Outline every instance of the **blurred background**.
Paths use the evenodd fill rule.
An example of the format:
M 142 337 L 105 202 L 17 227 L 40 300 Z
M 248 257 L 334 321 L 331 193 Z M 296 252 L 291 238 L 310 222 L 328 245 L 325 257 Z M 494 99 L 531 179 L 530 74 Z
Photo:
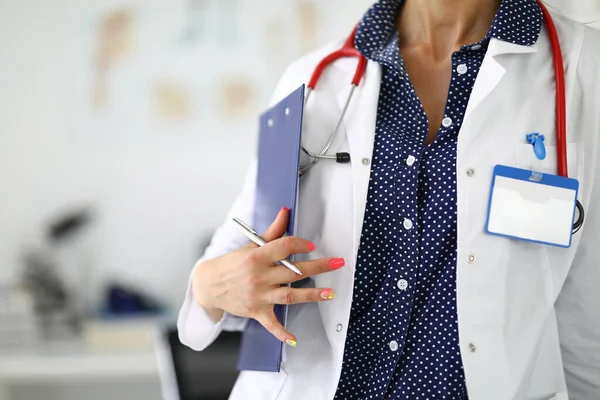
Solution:
M 236 195 L 255 148 L 257 116 L 267 107 L 271 93 L 287 64 L 316 47 L 346 36 L 373 0 L 0 0 L 0 400 L 152 399 L 225 399 L 235 377 L 237 335 L 225 335 L 208 351 L 196 354 L 180 346 L 173 325 L 187 285 L 188 274 Z M 552 0 L 548 3 L 574 19 L 600 28 L 600 2 L 596 0 Z

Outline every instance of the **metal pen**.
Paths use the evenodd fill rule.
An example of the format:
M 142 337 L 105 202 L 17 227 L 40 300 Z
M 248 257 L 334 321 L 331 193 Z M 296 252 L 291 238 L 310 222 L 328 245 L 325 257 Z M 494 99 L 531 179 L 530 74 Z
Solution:
M 266 243 L 263 238 L 260 237 L 256 231 L 246 224 L 239 219 L 234 217 L 233 220 L 240 231 L 250 240 L 254 243 L 261 247 L 265 245 Z M 302 275 L 302 272 L 288 259 L 286 258 L 279 261 L 282 265 L 299 275 Z

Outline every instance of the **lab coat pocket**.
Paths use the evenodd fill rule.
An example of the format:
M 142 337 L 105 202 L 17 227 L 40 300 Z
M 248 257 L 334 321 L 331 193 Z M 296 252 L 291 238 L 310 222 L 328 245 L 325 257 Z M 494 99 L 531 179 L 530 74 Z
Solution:
M 525 143 L 518 143 L 516 151 L 517 166 L 520 168 L 529 169 L 538 172 L 550 174 L 557 174 L 558 170 L 557 155 L 558 148 L 554 145 L 546 145 L 546 157 L 543 161 L 538 159 L 534 152 L 533 145 Z M 581 185 L 583 158 L 582 143 L 567 143 L 567 157 L 569 177 L 579 180 Z
M 557 157 L 557 146 L 551 145 L 546 145 L 546 158 L 540 161 L 535 154 L 532 145 L 520 143 L 517 147 L 516 156 L 517 165 L 519 168 L 526 169 L 547 174 L 557 174 L 558 170 Z M 573 142 L 567 144 L 567 162 L 569 178 L 577 179 L 579 183 L 578 194 L 578 198 L 581 202 L 585 195 L 587 189 L 584 184 L 584 151 L 583 142 Z
M 546 158 L 540 161 L 535 154 L 532 145 L 524 143 L 517 144 L 516 156 L 517 167 L 547 174 L 557 174 L 557 146 L 553 145 L 546 145 Z M 544 256 L 547 260 L 543 264 L 547 280 L 546 285 L 547 290 L 546 294 L 549 301 L 554 302 L 556 298 L 558 289 L 561 285 L 561 279 L 557 278 L 565 275 L 567 270 L 556 270 L 558 264 L 555 262 L 556 254 L 564 254 L 564 249 L 554 248 L 550 248 L 544 245 Z M 578 197 L 581 199 L 586 188 L 583 185 L 583 143 L 572 142 L 567 144 L 567 158 L 569 177 L 579 181 L 579 186 Z

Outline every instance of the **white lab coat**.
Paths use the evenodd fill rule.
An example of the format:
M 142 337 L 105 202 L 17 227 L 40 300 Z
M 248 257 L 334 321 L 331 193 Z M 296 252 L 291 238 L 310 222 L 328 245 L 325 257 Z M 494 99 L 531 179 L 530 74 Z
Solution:
M 555 122 L 555 82 L 549 41 L 545 28 L 536 46 L 526 47 L 492 39 L 472 93 L 458 141 L 457 172 L 458 197 L 457 294 L 460 346 L 470 400 L 600 400 L 600 207 L 600 171 L 597 163 L 600 144 L 600 33 L 555 14 L 555 20 L 563 48 L 566 77 L 568 117 L 568 163 L 571 176 L 580 180 L 580 200 L 588 213 L 585 225 L 568 250 L 484 234 L 490 182 L 494 165 L 501 164 L 556 173 Z M 298 235 L 314 242 L 317 250 L 310 257 L 344 257 L 348 263 L 343 269 L 314 277 L 314 286 L 335 288 L 338 297 L 333 301 L 291 307 L 287 328 L 298 337 L 298 348 L 285 347 L 281 373 L 242 372 L 230 397 L 235 400 L 305 399 L 332 400 L 340 375 L 350 312 L 356 260 L 365 209 L 373 147 L 382 68 L 369 61 L 366 74 L 349 107 L 341 131 L 331 149 L 350 152 L 352 165 L 323 161 L 313 168 L 300 186 Z M 354 60 L 340 60 L 326 71 L 306 111 L 303 140 L 308 149 L 319 150 L 340 113 L 356 65 Z M 221 330 L 243 329 L 246 320 L 228 315 L 215 325 L 192 299 L 189 289 L 178 320 L 181 342 L 200 351 L 213 342 Z M 340 42 L 300 59 L 288 68 L 273 97 L 278 101 L 307 80 L 317 63 Z M 209 259 L 242 246 L 246 241 L 228 221 L 219 228 L 203 259 Z M 251 221 L 255 177 L 253 168 L 230 215 Z M 538 161 L 530 145 L 525 143 L 525 133 L 545 132 L 548 155 L 545 161 Z

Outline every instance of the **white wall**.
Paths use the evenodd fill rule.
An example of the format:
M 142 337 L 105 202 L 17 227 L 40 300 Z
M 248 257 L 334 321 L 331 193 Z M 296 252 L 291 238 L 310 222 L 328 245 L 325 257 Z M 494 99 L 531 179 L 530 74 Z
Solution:
M 152 125 L 149 130 L 98 132 L 97 127 L 81 127 L 77 123 L 81 109 L 77 89 L 91 64 L 90 22 L 84 19 L 108 8 L 108 0 L 2 0 L 0 4 L 0 283 L 16 279 L 23 247 L 42 242 L 41 229 L 48 220 L 69 207 L 90 204 L 96 208 L 96 222 L 87 237 L 94 280 L 90 293 L 97 298 L 100 283 L 112 277 L 128 282 L 137 282 L 172 306 L 177 306 L 182 297 L 188 273 L 198 255 L 198 246 L 222 219 L 238 188 L 254 148 L 256 115 L 264 107 L 283 67 L 302 52 L 293 37 L 283 38 L 289 43 L 268 67 L 256 56 L 266 46 L 260 15 L 279 13 L 289 16 L 297 0 L 287 0 L 275 3 L 268 0 L 239 1 L 241 9 L 237 18 L 244 42 L 235 47 L 223 49 L 211 42 L 151 63 L 138 64 L 136 74 L 144 74 L 157 68 L 172 69 L 175 75 L 197 78 L 198 89 L 208 91 L 201 101 L 208 103 L 219 99 L 214 84 L 222 70 L 230 74 L 243 73 L 254 80 L 257 92 L 251 115 L 232 122 L 217 120 L 206 113 L 184 125 Z M 146 46 L 146 57 L 152 56 L 153 44 L 165 47 L 158 36 L 183 20 L 184 1 L 151 0 L 145 1 L 113 0 L 112 5 L 128 4 L 137 8 L 148 24 L 140 43 Z M 320 4 L 320 20 L 318 42 L 324 43 L 346 34 L 368 5 L 368 0 L 349 3 L 339 0 Z M 136 104 L 126 104 L 125 114 L 135 112 Z M 128 119 L 123 117 L 122 126 L 128 126 Z

